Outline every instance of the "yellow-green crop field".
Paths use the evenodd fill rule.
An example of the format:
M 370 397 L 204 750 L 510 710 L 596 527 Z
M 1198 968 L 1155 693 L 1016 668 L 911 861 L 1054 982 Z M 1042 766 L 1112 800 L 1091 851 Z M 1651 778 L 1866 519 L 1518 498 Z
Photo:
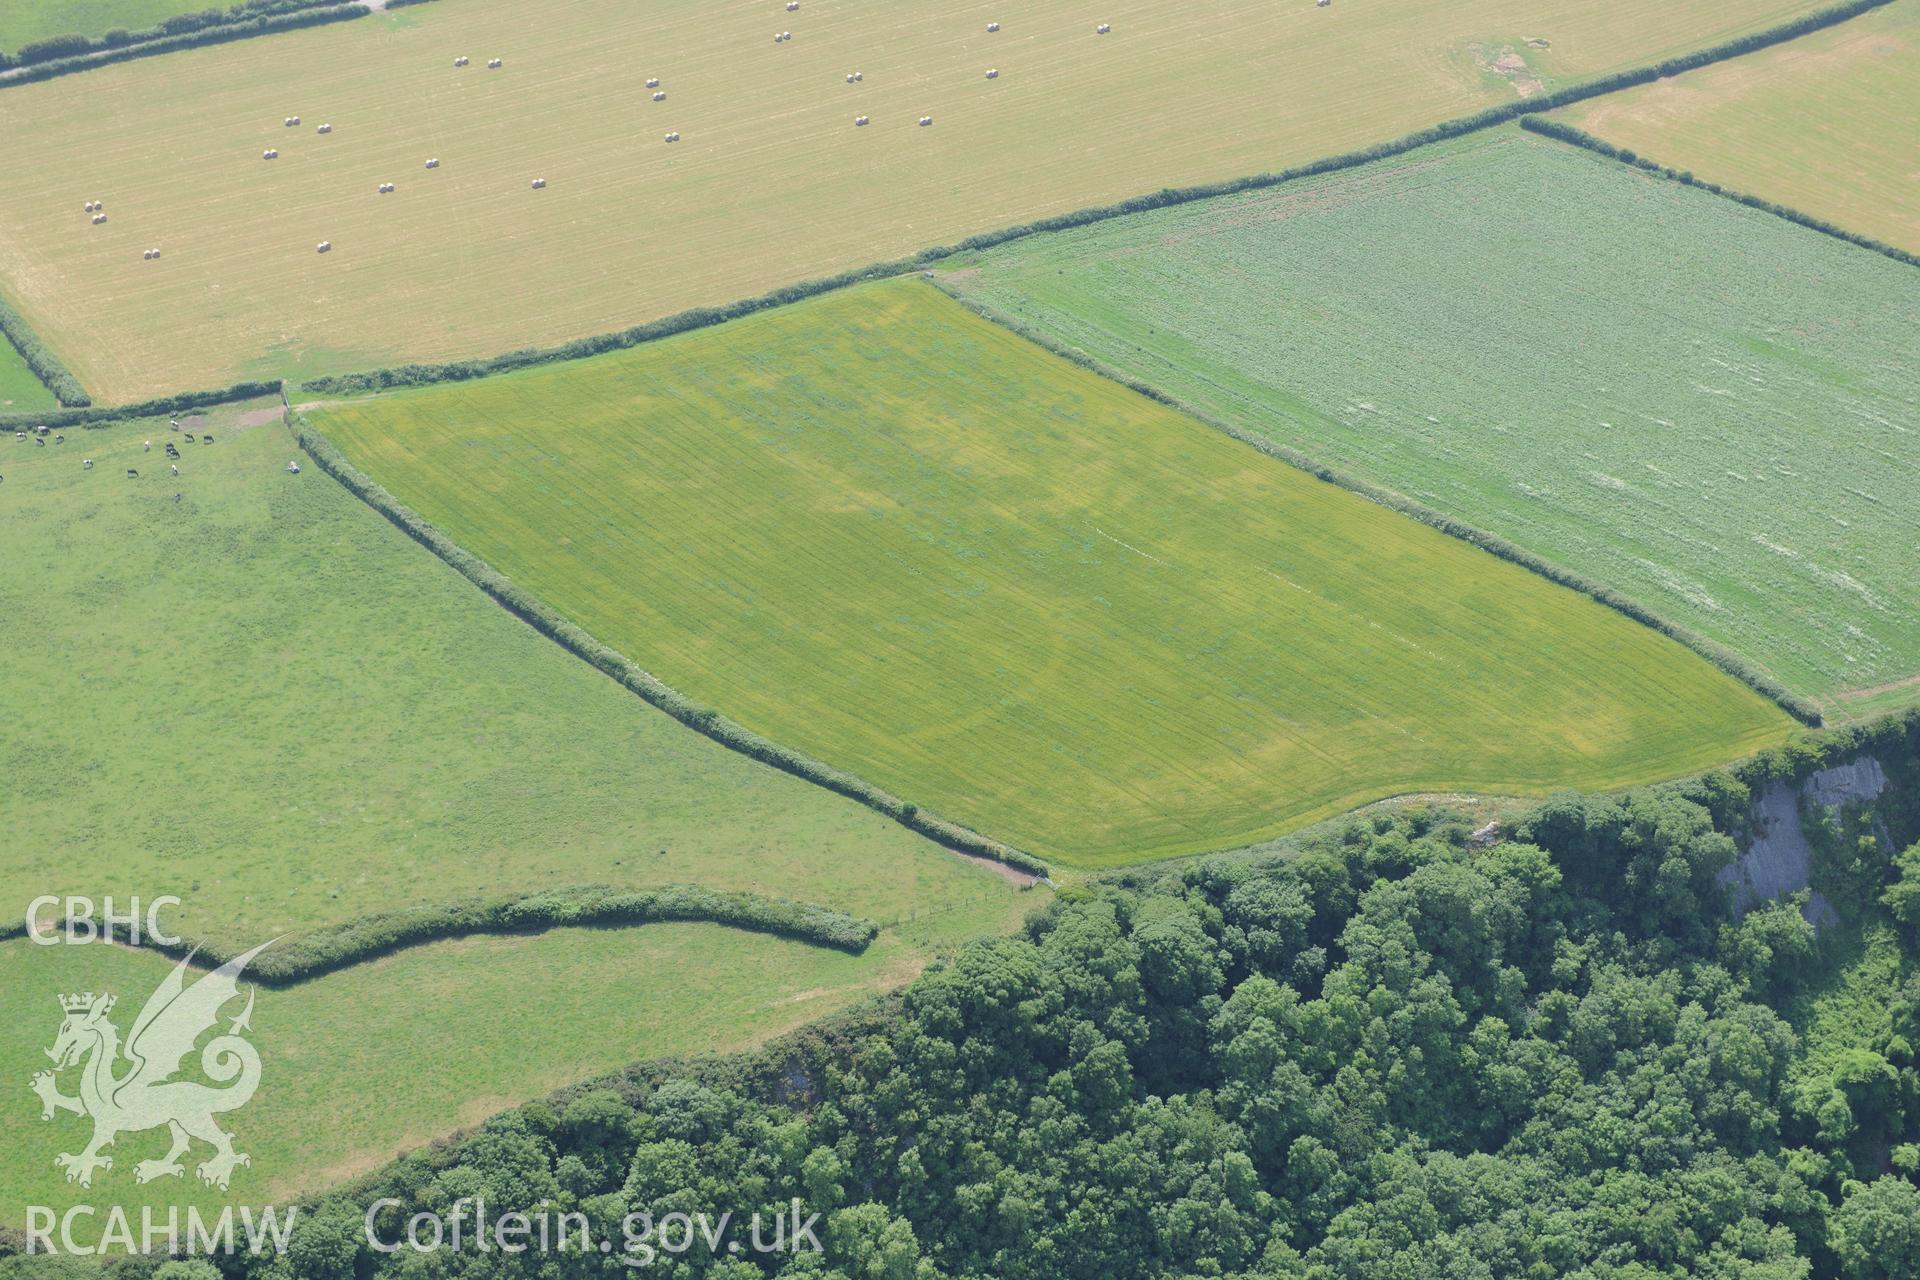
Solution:
M 459 543 L 670 684 L 773 739 L 878 783 L 904 799 L 1041 854 L 1081 864 L 1110 864 L 1239 845 L 1388 794 L 1452 789 L 1534 795 L 1561 786 L 1611 786 L 1684 773 L 1784 739 L 1788 722 L 1771 704 L 1674 643 L 1579 595 L 1336 488 L 1030 344 L 914 278 L 870 284 L 591 361 L 317 407 L 310 421 L 376 479 Z
M 1897 2 L 1828 29 L 1747 56 L 1590 101 L 1560 113 L 1567 121 L 1674 168 L 1791 207 L 1909 251 L 1920 252 L 1920 7 Z
M 1547 13 L 1527 0 L 1313 4 L 1308 0 L 1099 0 L 962 0 L 936 8 L 811 0 L 796 14 L 752 0 L 525 0 L 507 5 L 445 0 L 343 24 L 150 58 L 0 91 L 8 191 L 0 204 L 0 287 L 97 398 L 110 402 L 264 375 L 304 376 L 401 362 L 475 356 L 609 330 L 1163 186 L 1237 177 L 1371 144 L 1528 92 L 1678 53 L 1812 10 L 1809 0 L 1568 0 Z M 93 226 L 82 205 L 98 198 L 109 221 Z

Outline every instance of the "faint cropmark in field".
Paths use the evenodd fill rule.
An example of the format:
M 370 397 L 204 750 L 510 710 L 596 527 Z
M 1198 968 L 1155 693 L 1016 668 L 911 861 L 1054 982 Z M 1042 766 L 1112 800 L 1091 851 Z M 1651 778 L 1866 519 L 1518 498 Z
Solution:
M 120 1135 L 167 1126 L 172 1143 L 164 1158 L 139 1161 L 133 1172 L 138 1184 L 184 1173 L 182 1161 L 196 1141 L 211 1147 L 213 1153 L 196 1167 L 199 1180 L 225 1191 L 235 1167 L 252 1163 L 215 1118 L 244 1106 L 253 1097 L 262 1075 L 258 1051 L 243 1035 L 249 1029 L 255 993 L 248 991 L 245 1008 L 200 1050 L 200 1071 L 218 1087 L 176 1077 L 200 1038 L 219 1023 L 222 1009 L 239 995 L 239 975 L 269 942 L 235 958 L 190 986 L 185 982 L 190 956 L 180 962 L 147 1000 L 122 1045 L 118 1028 L 109 1017 L 116 1003 L 114 995 L 89 993 L 58 997 L 64 1019 L 48 1055 L 55 1067 L 34 1075 L 30 1085 L 41 1101 L 43 1121 L 65 1111 L 93 1120 L 92 1139 L 79 1154 L 61 1153 L 54 1160 L 69 1181 L 90 1188 L 96 1170 L 112 1170 L 112 1158 L 101 1153 Z M 79 1067 L 78 1095 L 68 1096 L 60 1091 L 59 1075 L 71 1067 Z

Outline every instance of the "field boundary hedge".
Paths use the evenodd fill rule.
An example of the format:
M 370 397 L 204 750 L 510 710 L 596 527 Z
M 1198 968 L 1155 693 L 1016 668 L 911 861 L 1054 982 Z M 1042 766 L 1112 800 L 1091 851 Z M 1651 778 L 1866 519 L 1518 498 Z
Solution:
M 320 6 L 242 19 L 171 34 L 160 27 L 133 36 L 135 43 L 102 45 L 89 52 L 27 63 L 14 58 L 0 64 L 0 89 L 31 83 L 139 58 L 370 16 L 373 11 L 357 1 L 352 3 L 326 3 Z
M 28 368 L 62 406 L 77 408 L 92 405 L 91 399 L 79 382 L 56 355 L 40 341 L 22 314 L 4 298 L 0 296 L 0 335 L 17 350 Z M 0 422 L 6 417 L 22 415 L 0 415 Z
M 114 422 L 214 406 L 283 393 L 283 383 L 275 381 L 245 382 L 214 390 L 183 393 L 125 405 L 76 407 L 36 412 L 23 410 L 0 415 L 0 430 L 18 430 L 33 426 L 97 428 Z
M 958 254 L 985 249 L 1023 238 L 1134 214 L 1269 187 L 1352 168 L 1541 112 L 1683 72 L 1789 40 L 1884 6 L 1893 0 L 1845 0 L 1798 19 L 1653 64 L 1612 73 L 1538 97 L 1504 103 L 1371 146 L 1284 169 L 1206 184 L 1172 188 L 975 235 L 949 245 L 927 247 L 912 255 L 789 285 L 732 304 L 694 308 L 622 330 L 575 339 L 553 347 L 519 349 L 489 358 L 433 363 L 412 363 L 313 379 L 301 385 L 320 394 L 346 394 L 471 379 L 545 363 L 597 355 L 705 327 L 873 279 L 902 274 Z
M 691 728 L 740 753 L 859 802 L 938 843 L 996 860 L 1046 879 L 1048 865 L 1027 853 L 929 813 L 855 776 L 780 745 L 686 697 L 541 602 L 484 561 L 465 550 L 359 470 L 299 414 L 290 414 L 290 426 L 299 445 L 323 471 L 469 580 L 509 612 L 645 700 Z
M 371 914 L 277 942 L 251 964 L 246 973 L 265 986 L 286 987 L 410 948 L 438 941 L 481 935 L 523 935 L 564 927 L 622 927 L 671 922 L 711 923 L 773 935 L 858 955 L 864 952 L 880 931 L 876 923 L 819 905 L 746 892 L 714 890 L 686 883 L 625 891 L 602 885 L 574 886 L 498 899 L 470 899 Z M 175 957 L 193 957 L 197 965 L 213 969 L 242 951 L 226 944 L 186 939 L 173 946 L 146 939 L 139 945 Z M 0 930 L 0 941 L 26 936 L 25 920 L 9 920 Z
M 1076 365 L 1190 417 L 1295 468 L 1527 570 L 1558 585 L 1572 589 L 1677 642 L 1773 702 L 1802 723 L 1818 728 L 1824 720 L 1815 702 L 1794 693 L 1753 664 L 1716 642 L 1668 619 L 1630 597 L 1492 533 L 1445 514 L 1395 491 L 1334 469 L 1298 451 L 1214 417 L 1156 387 L 1113 368 L 1084 351 L 1068 345 L 935 280 L 932 285 L 975 314 Z
M 1675 170 L 1627 148 L 1618 147 L 1593 134 L 1567 123 L 1535 115 L 1526 115 L 1519 118 L 1518 126 L 1530 132 L 1584 149 L 1648 173 L 1710 193 L 1912 266 L 1920 266 L 1920 256 L 1891 244 L 1852 231 L 1799 210 L 1696 177 L 1690 170 Z

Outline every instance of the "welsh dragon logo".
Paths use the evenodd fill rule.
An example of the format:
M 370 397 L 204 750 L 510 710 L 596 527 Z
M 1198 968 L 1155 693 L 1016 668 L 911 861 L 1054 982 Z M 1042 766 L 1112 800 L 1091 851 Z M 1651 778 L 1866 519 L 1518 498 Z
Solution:
M 139 1161 L 133 1172 L 137 1183 L 183 1174 L 182 1159 L 196 1138 L 214 1148 L 212 1156 L 197 1166 L 199 1179 L 224 1191 L 235 1167 L 251 1163 L 214 1118 L 247 1104 L 259 1084 L 261 1069 L 258 1051 L 244 1037 L 254 1005 L 251 989 L 243 1012 L 231 1018 L 227 1032 L 210 1039 L 200 1053 L 201 1072 L 223 1088 L 173 1078 L 202 1035 L 218 1024 L 222 1008 L 239 995 L 239 975 L 269 942 L 229 961 L 190 987 L 184 982 L 190 956 L 182 960 L 147 1000 L 122 1047 L 118 1030 L 109 1019 L 116 997 L 91 993 L 59 997 L 64 1019 L 53 1047 L 46 1051 L 55 1069 L 35 1074 L 30 1085 L 43 1103 L 43 1121 L 64 1110 L 93 1119 L 93 1138 L 81 1153 L 55 1156 L 68 1181 L 89 1187 L 96 1169 L 112 1169 L 113 1159 L 100 1153 L 121 1134 L 168 1126 L 172 1144 L 164 1159 Z M 78 1097 L 59 1092 L 57 1073 L 81 1063 Z

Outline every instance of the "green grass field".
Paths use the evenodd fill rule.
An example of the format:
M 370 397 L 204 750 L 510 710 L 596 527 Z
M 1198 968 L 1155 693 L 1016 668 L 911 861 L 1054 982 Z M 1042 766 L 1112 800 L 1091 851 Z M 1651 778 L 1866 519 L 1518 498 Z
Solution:
M 96 38 L 113 29 L 145 30 L 171 15 L 210 7 L 195 0 L 0 0 L 0 50 L 15 51 L 27 44 L 58 35 L 77 34 Z
M 126 1135 L 110 1148 L 115 1164 L 88 1189 L 67 1184 L 52 1158 L 82 1149 L 91 1128 L 70 1113 L 46 1122 L 26 1082 L 43 1069 L 61 1020 L 60 993 L 110 990 L 121 999 L 113 1017 L 122 1035 L 173 963 L 153 953 L 106 946 L 38 947 L 19 940 L 0 944 L 0 1016 L 12 1030 L 0 1045 L 6 1101 L 0 1108 L 0 1226 L 19 1227 L 27 1205 L 120 1204 L 137 1214 L 138 1206 L 288 1203 L 292 1197 L 325 1190 L 410 1148 L 565 1085 L 649 1057 L 742 1049 L 909 980 L 932 954 L 951 952 L 967 938 L 1010 931 L 1038 900 L 1009 893 L 968 903 L 883 937 L 858 958 L 792 941 L 701 924 L 664 924 L 624 930 L 565 929 L 530 937 L 480 938 L 429 945 L 282 990 L 258 989 L 252 1024 L 262 1063 L 261 1086 L 252 1101 L 223 1120 L 254 1163 L 237 1171 L 224 1197 L 187 1175 L 137 1186 L 131 1174 L 137 1161 L 163 1155 L 165 1130 Z M 61 1079 L 65 1093 L 77 1091 L 72 1070 Z
M 0 649 L 7 653 L 6 716 L 0 731 L 0 899 L 12 919 L 38 894 L 181 896 L 169 927 L 237 947 L 415 903 L 577 884 L 692 881 L 817 901 L 880 920 L 882 938 L 860 957 L 715 926 L 663 925 L 433 944 L 260 996 L 262 1047 L 271 1075 L 246 1113 L 258 1166 L 236 1197 L 307 1189 L 562 1083 L 648 1055 L 745 1045 L 900 981 L 970 936 L 1010 928 L 1035 901 L 998 874 L 938 849 L 863 807 L 745 759 L 681 727 L 516 621 L 313 467 L 286 474 L 295 449 L 271 401 L 218 411 L 193 426 L 216 443 L 182 446 L 181 476 L 168 475 L 166 419 L 69 432 L 63 446 L 0 442 Z M 0 942 L 0 1017 L 35 1034 L 8 1038 L 0 1075 L 21 1088 L 57 1024 L 56 993 L 111 987 L 135 1008 L 168 966 L 160 956 L 98 946 L 45 948 Z M 0 1223 L 18 1223 L 21 1203 L 67 1204 L 52 1163 L 54 1134 L 25 1092 L 0 1112 Z M 156 1204 L 180 1193 L 156 1184 Z
M 1295 470 L 1039 349 L 913 279 L 875 283 L 593 361 L 323 407 L 310 420 L 361 466 L 464 546 L 675 687 L 762 733 L 989 834 L 1076 864 L 1110 864 L 1242 844 L 1385 795 L 1414 790 L 1542 791 L 1567 784 L 1610 785 L 1687 771 L 1783 738 L 1786 723 L 1770 705 L 1676 645 L 1579 596 Z
M 1016 14 L 998 0 L 962 0 L 934 12 L 816 0 L 794 15 L 756 0 L 536 0 L 496 5 L 455 0 L 335 26 L 156 57 L 0 92 L 0 127 L 13 180 L 0 207 L 0 281 L 88 389 L 107 403 L 271 373 L 303 376 L 410 360 L 474 356 L 600 332 L 1143 191 L 1263 171 L 1384 140 L 1546 86 L 1657 59 L 1810 11 L 1813 0 L 1567 0 L 1548 16 L 1527 0 L 1273 6 L 1260 0 L 1024 0 Z M 1510 79 L 1487 69 L 1506 51 L 1525 63 Z M 104 199 L 110 222 L 94 227 L 81 210 Z M 647 76 L 660 77 L 667 101 L 652 103 Z
M 184 447 L 179 478 L 167 475 L 165 420 L 68 433 L 67 444 L 42 448 L 0 439 L 0 650 L 8 654 L 7 726 L 0 740 L 0 796 L 9 834 L 0 844 L 0 902 L 49 893 L 98 895 L 108 870 L 132 892 L 180 894 L 187 933 L 235 942 L 312 928 L 422 900 L 514 893 L 562 884 L 692 882 L 806 899 L 885 921 L 934 903 L 1001 891 L 1002 883 L 856 804 L 748 760 L 678 725 L 512 618 L 311 465 L 294 477 L 283 470 L 296 451 L 271 402 L 224 413 L 199 427 L 217 443 Z
M 1855 689 L 1883 708 L 1919 696 L 1920 644 L 1920 453 L 1913 427 L 1920 382 L 1911 336 L 1920 329 L 1920 273 L 1887 258 L 1575 149 L 1511 129 L 1325 179 L 1012 244 L 955 269 L 947 279 L 973 297 L 1169 392 L 1186 403 L 1488 530 L 1607 584 L 1761 664 L 1784 683 L 1845 715 Z
M 0 412 L 13 412 L 57 407 L 57 400 L 28 367 L 18 352 L 4 337 L 0 337 Z
M 1579 105 L 1561 113 L 1569 122 L 1702 178 L 1783 204 L 1913 252 L 1920 252 L 1920 20 L 1920 7 L 1894 3 L 1845 24 L 1752 55 Z

